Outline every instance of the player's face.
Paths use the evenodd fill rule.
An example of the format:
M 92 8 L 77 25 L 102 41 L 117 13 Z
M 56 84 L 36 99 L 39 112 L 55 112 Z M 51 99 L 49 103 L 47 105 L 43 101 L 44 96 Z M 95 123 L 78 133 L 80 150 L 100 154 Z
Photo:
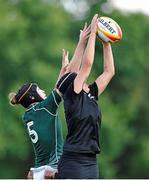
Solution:
M 45 99 L 46 97 L 45 91 L 43 90 L 41 90 L 37 85 L 37 92 L 42 99 Z

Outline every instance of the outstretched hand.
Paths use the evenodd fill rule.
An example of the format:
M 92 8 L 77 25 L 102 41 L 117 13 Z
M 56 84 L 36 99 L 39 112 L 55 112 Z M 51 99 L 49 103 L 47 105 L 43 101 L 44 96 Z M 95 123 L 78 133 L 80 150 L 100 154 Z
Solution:
M 64 48 L 62 51 L 62 64 L 60 72 L 56 83 L 57 85 L 58 80 L 66 73 L 67 73 L 69 65 L 69 61 L 68 57 L 69 55 L 69 51 L 66 51 Z
M 91 26 L 89 25 L 88 27 L 86 22 L 82 30 L 80 30 L 80 39 L 79 40 L 83 42 L 86 42 L 89 37 L 89 35 L 91 31 Z
M 92 17 L 91 26 L 91 33 L 95 33 L 96 35 L 97 31 L 97 27 L 98 21 L 99 17 L 98 19 L 98 14 L 95 14 L 93 18 Z
M 67 71 L 67 69 L 69 65 L 69 58 L 68 60 L 69 55 L 69 51 L 66 51 L 65 49 L 61 50 L 63 51 L 62 54 L 62 70 L 63 72 Z

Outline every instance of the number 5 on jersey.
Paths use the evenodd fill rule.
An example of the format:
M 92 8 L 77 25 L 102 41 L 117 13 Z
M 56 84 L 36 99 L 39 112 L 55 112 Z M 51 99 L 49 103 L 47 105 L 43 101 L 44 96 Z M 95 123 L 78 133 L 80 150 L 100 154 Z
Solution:
M 31 128 L 33 125 L 33 121 L 31 121 L 27 123 L 27 126 L 29 134 L 33 143 L 36 143 L 38 140 L 38 135 L 36 131 Z

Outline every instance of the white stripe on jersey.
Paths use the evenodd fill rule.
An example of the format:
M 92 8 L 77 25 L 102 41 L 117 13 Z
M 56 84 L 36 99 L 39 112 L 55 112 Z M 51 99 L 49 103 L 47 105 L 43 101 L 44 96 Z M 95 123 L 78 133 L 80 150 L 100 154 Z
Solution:
M 55 147 L 56 161 L 57 159 L 56 163 L 58 163 L 59 159 L 58 161 L 57 148 L 57 139 L 58 141 L 57 134 L 57 121 L 58 119 L 56 115 L 55 122 L 55 138 L 56 142 Z
M 35 108 L 35 105 L 30 108 L 25 111 L 27 111 L 31 110 L 33 108 L 34 111 L 37 111 L 44 110 L 48 113 L 53 116 L 57 116 L 57 112 L 56 114 L 51 113 L 48 109 L 44 108 L 35 109 L 34 106 Z
M 66 79 L 72 74 L 74 73 L 72 71 L 71 73 L 67 75 L 61 83 L 58 88 L 60 89 L 60 88 Z
M 57 102 L 54 94 L 52 90 L 52 95 L 54 99 L 54 101 L 58 108 L 58 103 Z

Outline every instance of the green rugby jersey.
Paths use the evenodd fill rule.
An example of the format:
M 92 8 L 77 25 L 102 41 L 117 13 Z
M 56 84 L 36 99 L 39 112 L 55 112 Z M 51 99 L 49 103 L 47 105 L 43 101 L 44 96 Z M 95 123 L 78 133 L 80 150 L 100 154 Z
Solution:
M 35 154 L 35 167 L 37 167 L 48 164 L 53 168 L 57 168 L 57 164 L 60 157 L 62 153 L 63 142 L 62 129 L 61 123 L 59 119 L 57 110 L 58 106 L 61 101 L 61 98 L 55 90 L 53 90 L 51 94 L 44 100 L 42 102 L 36 103 L 30 106 L 26 111 L 23 117 L 23 121 L 27 129 L 30 138 L 32 142 Z

